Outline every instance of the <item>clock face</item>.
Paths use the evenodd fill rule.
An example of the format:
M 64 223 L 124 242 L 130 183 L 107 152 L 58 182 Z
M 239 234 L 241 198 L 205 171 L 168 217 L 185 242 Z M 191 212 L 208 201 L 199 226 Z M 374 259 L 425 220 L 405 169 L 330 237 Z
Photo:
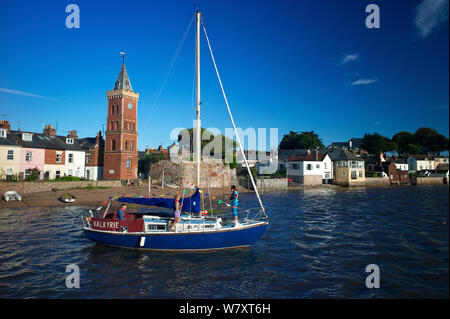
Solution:
M 128 105 L 128 109 L 130 109 L 131 110 L 133 106 L 130 102 Z

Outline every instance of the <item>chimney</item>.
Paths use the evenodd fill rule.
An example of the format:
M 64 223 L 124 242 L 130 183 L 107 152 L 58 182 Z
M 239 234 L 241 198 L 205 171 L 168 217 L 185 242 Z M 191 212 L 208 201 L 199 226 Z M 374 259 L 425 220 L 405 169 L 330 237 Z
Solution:
M 318 161 L 318 156 L 319 152 L 316 148 L 315 153 L 315 160 Z
M 1 128 L 7 129 L 7 132 L 10 132 L 10 123 L 8 121 L 4 120 L 0 120 L 0 128 Z
M 78 139 L 77 130 L 73 130 L 68 132 L 68 136 L 67 137 L 71 138 Z
M 99 145 L 100 143 L 101 136 L 101 132 L 100 130 L 97 134 L 96 139 L 96 145 Z
M 54 136 L 56 135 L 56 131 L 52 126 L 51 124 L 47 125 L 46 125 L 43 131 L 43 134 L 47 136 Z

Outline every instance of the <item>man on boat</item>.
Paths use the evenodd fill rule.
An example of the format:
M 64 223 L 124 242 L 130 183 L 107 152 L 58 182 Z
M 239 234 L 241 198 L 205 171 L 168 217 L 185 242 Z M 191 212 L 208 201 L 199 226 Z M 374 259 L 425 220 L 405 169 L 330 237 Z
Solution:
M 125 220 L 125 212 L 127 207 L 126 204 L 122 204 L 120 208 L 117 213 L 117 219 L 124 220 Z
M 238 221 L 238 216 L 237 212 L 238 202 L 238 192 L 235 185 L 232 185 L 231 187 L 232 193 L 230 197 L 232 207 L 232 211 L 235 217 L 235 222 L 237 225 Z
M 170 226 L 170 231 L 173 231 L 174 228 L 176 223 L 181 221 L 181 211 L 182 205 L 178 191 L 176 195 L 175 194 L 174 207 L 174 216 L 175 218 L 173 223 L 169 222 L 168 226 Z

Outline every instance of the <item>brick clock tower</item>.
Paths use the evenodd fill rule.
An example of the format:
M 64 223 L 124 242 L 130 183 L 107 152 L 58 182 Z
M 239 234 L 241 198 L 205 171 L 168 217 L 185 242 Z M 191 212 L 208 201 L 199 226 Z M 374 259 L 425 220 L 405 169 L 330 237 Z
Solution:
M 133 91 L 124 62 L 123 64 L 113 90 L 107 92 L 108 107 L 107 116 L 107 129 L 105 133 L 105 141 L 104 162 L 103 179 L 110 180 L 136 180 L 138 172 L 137 117 L 137 104 L 140 94 Z

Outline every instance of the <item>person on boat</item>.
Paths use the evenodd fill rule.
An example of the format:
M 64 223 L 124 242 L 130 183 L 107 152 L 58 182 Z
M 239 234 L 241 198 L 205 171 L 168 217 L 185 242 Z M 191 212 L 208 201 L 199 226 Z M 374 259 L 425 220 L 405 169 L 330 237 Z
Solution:
M 235 217 L 235 222 L 238 223 L 238 216 L 237 212 L 238 202 L 238 197 L 239 195 L 235 185 L 232 185 L 231 188 L 232 192 L 230 198 L 232 207 L 232 211 Z
M 181 211 L 182 205 L 179 194 L 178 193 L 175 195 L 174 206 L 174 216 L 175 218 L 172 224 L 169 220 L 170 231 L 173 231 L 174 227 L 175 227 L 176 223 L 180 222 L 181 218 Z
M 127 207 L 126 204 L 122 204 L 117 213 L 117 219 L 124 220 L 125 220 L 125 212 Z

